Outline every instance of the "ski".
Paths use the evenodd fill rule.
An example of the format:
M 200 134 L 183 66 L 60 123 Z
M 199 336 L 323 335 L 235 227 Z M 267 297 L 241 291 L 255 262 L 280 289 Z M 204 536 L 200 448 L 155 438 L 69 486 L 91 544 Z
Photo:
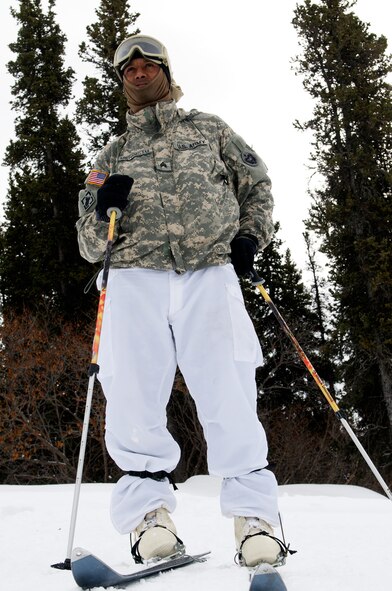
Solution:
M 287 591 L 286 586 L 281 576 L 276 569 L 271 565 L 266 563 L 262 563 L 255 568 L 252 575 L 249 591 Z
M 163 572 L 198 562 L 204 562 L 209 552 L 193 556 L 185 554 L 165 561 L 161 561 L 148 568 L 143 569 L 129 574 L 121 574 L 114 570 L 98 558 L 83 548 L 75 548 L 72 553 L 71 564 L 72 573 L 76 583 L 83 589 L 91 589 L 95 587 L 102 587 L 106 588 L 112 586 L 127 585 L 132 582 L 139 581 L 152 576 L 157 575 Z

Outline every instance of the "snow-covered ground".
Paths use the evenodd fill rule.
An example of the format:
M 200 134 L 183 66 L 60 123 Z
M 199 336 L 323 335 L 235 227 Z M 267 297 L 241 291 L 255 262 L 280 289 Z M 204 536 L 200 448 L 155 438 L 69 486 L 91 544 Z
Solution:
M 287 542 L 297 551 L 280 570 L 289 591 L 392 591 L 392 502 L 382 495 L 360 487 L 333 485 L 289 485 L 280 487 L 280 505 Z M 65 560 L 74 485 L 30 486 L 4 486 L 0 487 L 0 558 L 1 588 L 10 591 L 74 591 L 78 589 L 70 571 L 53 570 L 49 565 Z M 194 565 L 130 585 L 128 589 L 142 589 L 146 591 L 246 591 L 249 576 L 246 570 L 235 565 L 232 559 L 235 553 L 231 520 L 221 517 L 219 505 L 219 479 L 199 475 L 178 486 L 178 505 L 174 517 L 180 537 L 186 542 L 188 552 L 197 554 L 210 549 L 212 553 L 207 563 Z M 75 546 L 85 547 L 120 572 L 127 573 L 137 570 L 130 557 L 127 537 L 119 535 L 112 527 L 108 513 L 111 484 L 82 484 L 75 540 Z

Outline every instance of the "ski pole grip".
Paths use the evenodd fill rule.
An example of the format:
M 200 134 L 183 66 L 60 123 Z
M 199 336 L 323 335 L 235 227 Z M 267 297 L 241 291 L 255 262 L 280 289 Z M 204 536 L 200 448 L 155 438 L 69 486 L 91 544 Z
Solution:
M 253 268 L 252 269 L 249 273 L 249 277 L 253 285 L 256 285 L 264 283 L 264 280 L 258 275 L 257 271 Z
M 113 211 L 116 213 L 116 220 L 119 220 L 122 216 L 122 211 L 117 207 L 109 207 L 107 210 L 107 216 L 110 218 Z

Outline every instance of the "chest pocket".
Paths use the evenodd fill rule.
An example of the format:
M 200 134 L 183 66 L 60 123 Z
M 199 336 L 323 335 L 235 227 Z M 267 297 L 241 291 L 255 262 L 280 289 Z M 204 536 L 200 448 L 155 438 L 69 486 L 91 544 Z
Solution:
M 179 174 L 183 173 L 208 175 L 210 178 L 216 175 L 220 176 L 224 167 L 218 156 L 214 154 L 207 140 L 203 138 L 192 140 L 177 140 L 173 142 L 173 161 L 175 173 Z
M 121 174 L 127 174 L 135 179 L 143 177 L 150 177 L 153 164 L 153 152 L 151 148 L 144 148 L 135 151 L 129 152 L 120 156 L 117 161 L 117 172 Z

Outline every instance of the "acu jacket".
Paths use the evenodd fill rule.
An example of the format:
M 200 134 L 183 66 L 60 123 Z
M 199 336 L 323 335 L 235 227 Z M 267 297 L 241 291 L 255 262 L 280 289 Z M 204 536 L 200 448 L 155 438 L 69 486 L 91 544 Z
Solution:
M 135 180 L 128 199 L 128 204 L 116 225 L 111 261 L 112 267 L 137 267 L 181 272 L 229 263 L 230 243 L 237 234 L 252 235 L 258 238 L 260 248 L 267 246 L 273 234 L 271 184 L 263 160 L 219 117 L 192 110 L 188 112 L 178 109 L 174 101 L 166 101 L 127 116 L 128 129 L 124 134 L 108 144 L 97 157 L 94 168 L 104 179 L 106 174 L 127 174 Z M 77 223 L 78 238 L 81 255 L 92 263 L 104 259 L 107 236 L 107 223 L 98 220 L 95 213 L 97 184 L 86 184 L 86 188 L 79 193 L 79 219 Z

